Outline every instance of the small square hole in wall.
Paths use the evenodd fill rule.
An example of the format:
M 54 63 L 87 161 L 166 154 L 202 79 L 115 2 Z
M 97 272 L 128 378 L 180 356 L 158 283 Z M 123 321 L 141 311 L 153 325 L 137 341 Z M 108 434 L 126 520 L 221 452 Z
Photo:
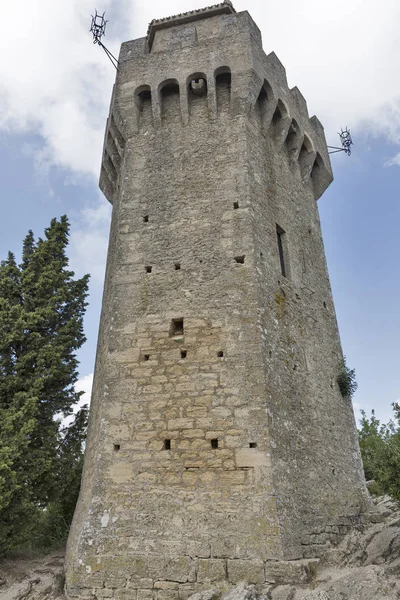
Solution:
M 185 359 L 187 356 L 187 351 L 185 350 L 181 350 L 180 353 L 182 359 Z
M 121 447 L 120 444 L 114 444 L 114 450 L 115 452 L 119 452 Z
M 239 209 L 239 204 L 238 202 L 234 202 L 233 204 L 233 208 L 235 209 Z
M 184 333 L 184 326 L 183 319 L 181 318 L 179 319 L 172 319 L 171 323 L 170 332 L 171 337 L 178 336 L 182 336 Z
M 257 443 L 253 442 L 250 442 L 249 444 L 249 448 L 255 448 L 257 447 Z
M 211 439 L 211 446 L 213 449 L 217 449 L 218 447 L 218 439 Z
M 152 266 L 146 266 L 145 268 L 145 272 L 148 273 L 152 273 Z
M 148 361 L 150 360 L 150 356 L 149 354 L 145 354 L 144 357 L 144 361 Z
M 245 260 L 245 255 L 241 255 L 243 256 L 238 256 L 234 257 L 235 262 L 239 264 L 244 264 Z
M 218 351 L 217 354 L 218 357 L 220 358 L 224 357 L 224 352 L 222 351 Z
M 163 449 L 166 450 L 170 450 L 171 448 L 171 440 L 169 439 L 165 439 L 163 445 Z
M 174 266 L 175 270 L 180 270 L 181 268 L 181 267 L 180 263 L 175 263 Z
M 147 215 L 146 214 L 143 218 L 143 222 L 146 223 L 150 222 L 149 221 L 149 216 Z

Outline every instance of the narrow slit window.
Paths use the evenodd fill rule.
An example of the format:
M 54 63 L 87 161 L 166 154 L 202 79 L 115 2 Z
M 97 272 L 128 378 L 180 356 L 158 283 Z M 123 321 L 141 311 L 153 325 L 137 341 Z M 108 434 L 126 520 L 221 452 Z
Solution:
M 240 255 L 242 256 L 236 256 L 234 259 L 237 264 L 244 264 L 245 260 L 245 255 Z
M 180 270 L 181 268 L 181 267 L 180 263 L 175 263 L 174 266 L 175 270 Z
M 181 319 L 173 319 L 171 322 L 170 334 L 172 337 L 177 336 L 183 336 L 184 332 L 184 323 L 183 318 L 179 318 Z
M 148 274 L 152 273 L 152 266 L 146 266 L 145 268 L 145 272 Z
M 165 439 L 163 445 L 163 449 L 166 450 L 170 450 L 171 448 L 171 440 L 169 439 Z
M 144 361 L 148 361 L 150 360 L 150 356 L 149 354 L 145 354 L 144 357 Z
M 224 353 L 222 350 L 217 352 L 217 356 L 220 358 L 224 357 Z
M 187 352 L 186 350 L 182 350 L 180 351 L 181 359 L 185 359 L 187 356 Z
M 239 209 L 239 204 L 238 202 L 234 202 L 233 204 L 233 208 L 235 209 Z
M 146 223 L 150 222 L 149 221 L 149 216 L 147 215 L 146 214 L 143 218 L 143 222 Z
M 213 449 L 217 449 L 218 447 L 218 439 L 211 439 L 211 446 Z
M 287 277 L 287 267 L 285 259 L 285 244 L 286 240 L 285 239 L 286 235 L 284 230 L 278 225 L 276 225 L 277 240 L 279 256 L 280 261 L 281 273 L 284 277 Z
M 115 452 L 119 452 L 121 447 L 120 444 L 114 444 L 114 450 Z

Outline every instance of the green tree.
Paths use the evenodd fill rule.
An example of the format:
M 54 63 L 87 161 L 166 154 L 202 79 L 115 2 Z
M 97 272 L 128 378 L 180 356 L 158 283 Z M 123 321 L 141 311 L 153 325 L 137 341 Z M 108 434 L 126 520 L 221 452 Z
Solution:
M 73 449 L 77 433 L 72 431 L 82 426 L 81 441 L 85 425 L 85 411 L 81 412 L 66 431 L 61 424 L 63 418 L 72 414 L 81 394 L 74 391 L 74 385 L 78 379 L 76 351 L 84 344 L 83 322 L 88 286 L 88 276 L 74 280 L 74 273 L 68 269 L 66 250 L 68 243 L 69 223 L 64 215 L 60 220 L 53 219 L 43 238 L 36 242 L 31 230 L 24 240 L 21 265 L 17 265 L 14 255 L 9 253 L 8 258 L 0 264 L 0 552 L 21 545 L 31 536 L 45 509 L 52 502 L 61 503 L 61 482 L 67 480 L 61 471 L 66 465 L 65 455 L 69 443 Z M 77 460 L 73 466 L 79 470 L 81 464 Z
M 370 491 L 376 494 L 388 494 L 400 502 L 400 407 L 397 403 L 393 404 L 394 416 L 394 420 L 390 420 L 388 424 L 382 424 L 375 416 L 374 410 L 371 413 L 371 417 L 367 418 L 365 411 L 362 411 L 362 417 L 360 422 L 359 439 L 365 474 L 367 480 L 374 480 L 375 482 Z

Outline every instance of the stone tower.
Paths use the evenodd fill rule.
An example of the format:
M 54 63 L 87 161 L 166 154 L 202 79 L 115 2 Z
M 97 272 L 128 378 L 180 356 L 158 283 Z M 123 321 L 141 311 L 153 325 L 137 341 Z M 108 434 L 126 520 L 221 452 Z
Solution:
M 232 584 L 242 580 L 258 583 L 275 580 L 288 569 L 301 571 L 304 560 L 322 555 L 327 543 L 337 541 L 368 507 L 351 403 L 341 395 L 336 381 L 341 349 L 324 252 L 316 201 L 333 179 L 322 125 L 316 117 L 309 118 L 306 102 L 298 89 L 288 87 L 284 68 L 275 55 L 263 53 L 260 31 L 247 12 L 236 13 L 230 1 L 213 7 L 151 22 L 147 37 L 124 43 L 106 130 L 100 187 L 114 207 L 83 481 L 67 551 L 67 588 L 68 596 L 146 600 L 176 600 L 217 582 Z

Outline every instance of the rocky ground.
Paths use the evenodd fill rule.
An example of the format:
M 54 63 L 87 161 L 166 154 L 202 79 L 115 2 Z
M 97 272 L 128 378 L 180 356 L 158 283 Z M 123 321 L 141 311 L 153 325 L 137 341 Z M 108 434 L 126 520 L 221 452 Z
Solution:
M 217 589 L 212 589 L 192 596 L 190 600 L 391 600 L 400 599 L 400 508 L 387 497 L 375 499 L 376 511 L 371 517 L 371 524 L 362 531 L 355 530 L 347 536 L 340 545 L 328 551 L 317 567 L 301 585 L 268 585 L 262 588 L 242 583 L 229 592 L 224 594 Z M 63 552 L 56 552 L 44 558 L 5 560 L 0 563 L 0 600 L 46 600 L 63 599 Z

